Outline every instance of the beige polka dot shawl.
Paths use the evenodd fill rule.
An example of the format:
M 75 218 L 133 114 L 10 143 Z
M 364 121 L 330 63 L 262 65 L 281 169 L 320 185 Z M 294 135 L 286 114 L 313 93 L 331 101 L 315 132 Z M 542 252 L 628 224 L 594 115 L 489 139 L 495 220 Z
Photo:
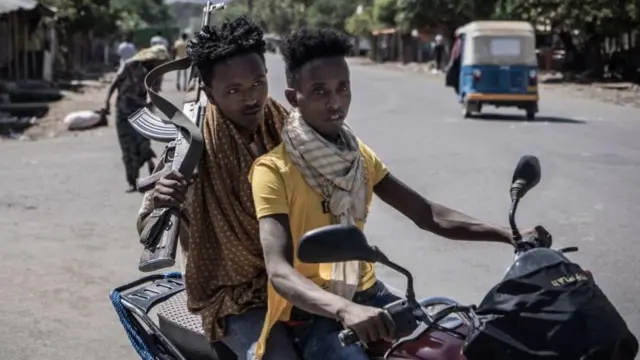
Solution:
M 266 304 L 266 291 L 267 277 L 259 235 L 258 221 L 256 217 L 248 174 L 254 160 L 258 155 L 231 123 L 222 117 L 213 105 L 209 105 L 203 128 L 205 151 L 199 165 L 199 175 L 193 186 L 192 197 L 187 210 L 191 219 L 186 267 L 186 287 L 190 312 L 201 314 L 206 335 L 209 340 L 219 339 L 225 332 L 224 320 L 226 316 L 238 314 L 254 306 Z M 280 134 L 287 115 L 287 110 L 274 100 L 270 99 L 265 110 L 265 121 L 261 125 L 254 141 L 260 147 L 268 151 L 280 143 Z

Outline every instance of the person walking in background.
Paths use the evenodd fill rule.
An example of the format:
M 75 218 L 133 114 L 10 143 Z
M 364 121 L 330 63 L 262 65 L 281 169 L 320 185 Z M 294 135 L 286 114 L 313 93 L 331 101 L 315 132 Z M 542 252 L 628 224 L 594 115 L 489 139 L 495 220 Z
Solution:
M 181 36 L 181 38 L 175 41 L 173 50 L 174 54 L 174 59 L 181 59 L 187 57 L 187 46 L 188 36 L 185 32 Z M 187 87 L 189 79 L 188 70 L 184 69 L 177 72 L 176 84 L 177 90 L 187 90 Z M 183 84 L 182 89 L 180 85 L 181 79 Z
M 442 35 L 438 34 L 439 35 L 436 35 L 433 49 L 435 58 L 436 66 L 436 67 L 433 71 L 433 73 L 438 73 L 442 72 L 445 53 L 445 47 L 443 41 Z
M 122 42 L 118 45 L 117 52 L 120 59 L 120 63 L 119 70 L 123 68 L 125 62 L 133 57 L 136 53 L 136 48 L 132 41 L 132 34 L 127 34 Z
M 164 39 L 162 32 L 158 31 L 155 36 L 152 37 L 150 41 L 150 46 L 162 45 L 163 46 L 167 49 L 168 52 L 169 48 L 169 43 L 165 37 Z
M 163 46 L 167 52 L 168 54 L 169 50 L 169 43 L 167 39 L 163 37 L 162 31 L 158 31 L 155 36 L 152 37 L 150 41 L 150 45 L 151 47 L 158 46 Z M 161 91 L 161 87 L 163 82 L 163 76 L 160 76 L 157 81 L 158 83 L 158 91 Z
M 122 153 L 122 159 L 125 165 L 126 179 L 129 185 L 127 192 L 136 192 L 136 181 L 138 177 L 140 168 L 146 163 L 151 174 L 155 167 L 153 160 L 156 156 L 151 147 L 150 140 L 146 138 L 135 130 L 127 118 L 138 110 L 146 105 L 147 99 L 147 92 L 144 82 L 146 76 L 149 71 L 170 59 L 170 55 L 164 46 L 159 45 L 150 48 L 144 49 L 139 52 L 123 65 L 109 89 L 105 103 L 105 113 L 109 113 L 111 95 L 117 90 L 118 92 L 116 103 L 116 129 Z M 154 86 L 154 91 L 158 91 L 159 81 Z
M 457 37 L 454 41 L 449 60 L 448 64 L 445 69 L 446 73 L 445 83 L 447 87 L 452 87 L 457 94 L 459 94 L 459 80 L 461 61 L 461 38 Z

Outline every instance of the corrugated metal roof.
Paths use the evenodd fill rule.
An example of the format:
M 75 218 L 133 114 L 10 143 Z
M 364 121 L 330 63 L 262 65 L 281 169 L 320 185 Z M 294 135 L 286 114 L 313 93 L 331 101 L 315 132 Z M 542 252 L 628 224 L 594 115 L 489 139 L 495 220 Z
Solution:
M 39 3 L 35 0 L 0 0 L 0 14 L 11 12 L 21 9 L 24 10 L 33 10 Z

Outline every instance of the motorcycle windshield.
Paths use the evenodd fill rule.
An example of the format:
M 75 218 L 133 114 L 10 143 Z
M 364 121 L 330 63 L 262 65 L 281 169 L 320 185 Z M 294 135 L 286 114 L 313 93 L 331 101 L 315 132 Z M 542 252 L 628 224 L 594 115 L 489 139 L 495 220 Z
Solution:
M 561 253 L 555 250 L 544 248 L 536 248 L 528 251 L 520 255 L 507 271 L 505 275 L 504 280 L 521 277 L 539 269 L 544 267 L 562 262 L 570 263 L 570 261 Z

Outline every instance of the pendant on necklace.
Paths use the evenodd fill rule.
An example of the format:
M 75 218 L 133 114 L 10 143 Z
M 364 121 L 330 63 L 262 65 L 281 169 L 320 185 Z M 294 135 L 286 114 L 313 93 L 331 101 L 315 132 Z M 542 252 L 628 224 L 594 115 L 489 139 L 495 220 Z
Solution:
M 329 200 L 323 200 L 321 203 L 323 211 L 325 214 L 330 212 Z

